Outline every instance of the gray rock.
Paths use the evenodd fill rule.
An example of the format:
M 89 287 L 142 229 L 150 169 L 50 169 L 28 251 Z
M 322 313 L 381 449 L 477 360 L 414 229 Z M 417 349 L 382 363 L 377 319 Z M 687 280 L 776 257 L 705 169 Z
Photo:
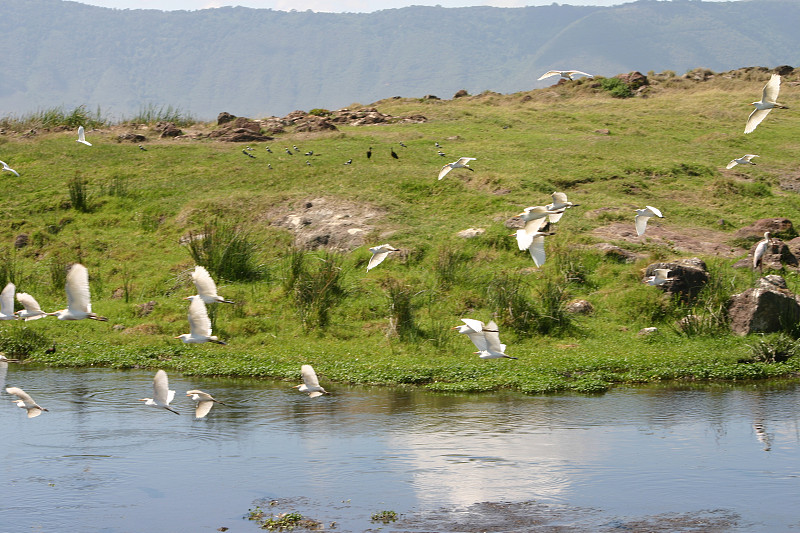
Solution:
M 467 239 L 476 237 L 485 234 L 486 230 L 483 228 L 468 228 L 457 233 L 457 236 L 463 238 Z
M 683 301 L 690 301 L 694 299 L 709 280 L 709 276 L 705 263 L 697 257 L 693 258 L 686 258 L 675 261 L 654 263 L 648 266 L 645 272 L 646 277 L 654 275 L 656 269 L 666 268 L 670 270 L 668 277 L 674 280 L 658 286 L 667 294 L 676 295 Z
M 586 315 L 590 314 L 594 311 L 594 307 L 589 301 L 582 299 L 570 301 L 566 306 L 566 311 L 573 314 L 581 314 Z
M 765 333 L 781 331 L 800 320 L 800 304 L 796 296 L 786 288 L 786 284 L 782 277 L 774 275 L 759 279 L 759 287 L 748 289 L 741 293 L 731 297 L 728 303 L 728 312 L 731 322 L 730 327 L 733 332 L 740 335 L 746 335 L 752 333 Z

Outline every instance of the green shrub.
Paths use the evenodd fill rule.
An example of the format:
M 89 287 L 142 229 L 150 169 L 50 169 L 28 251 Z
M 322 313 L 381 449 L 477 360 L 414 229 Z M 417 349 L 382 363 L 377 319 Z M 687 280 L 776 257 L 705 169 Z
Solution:
M 28 356 L 36 351 L 49 347 L 52 343 L 52 339 L 37 331 L 23 326 L 18 328 L 11 328 L 0 333 L 0 350 L 6 354 L 18 357 L 23 357 Z
M 627 98 L 633 96 L 633 93 L 628 85 L 622 80 L 618 78 L 604 78 L 600 80 L 601 87 L 606 91 L 610 93 L 612 97 L 619 98 Z
M 321 108 L 315 108 L 310 110 L 308 114 L 310 115 L 319 116 L 328 116 L 332 115 L 331 111 Z
M 258 247 L 252 240 L 248 231 L 240 226 L 217 219 L 205 225 L 202 232 L 190 232 L 188 239 L 188 250 L 196 264 L 206 267 L 212 275 L 219 280 L 238 281 L 255 281 L 263 278 L 266 273 L 265 267 L 257 262 Z

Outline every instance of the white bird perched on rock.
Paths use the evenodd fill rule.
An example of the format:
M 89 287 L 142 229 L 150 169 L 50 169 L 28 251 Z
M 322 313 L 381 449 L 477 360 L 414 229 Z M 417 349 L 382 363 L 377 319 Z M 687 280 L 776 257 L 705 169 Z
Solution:
M 518 358 L 509 356 L 504 353 L 506 346 L 500 343 L 499 337 L 499 333 L 497 325 L 494 321 L 491 321 L 483 327 L 483 333 L 486 344 L 486 349 L 475 352 L 482 359 L 507 358 L 512 359 L 516 359 Z
M 740 164 L 746 164 L 755 165 L 755 163 L 751 161 L 751 159 L 760 156 L 753 154 L 747 154 L 739 158 L 736 158 L 732 160 L 727 164 L 726 169 L 730 169 Z
M 83 126 L 79 126 L 78 131 L 78 139 L 75 141 L 84 144 L 88 146 L 92 146 L 92 144 L 87 141 L 86 140 L 85 135 L 85 131 Z
M 153 398 L 144 398 L 139 400 L 145 402 L 145 405 L 157 408 L 162 408 L 176 414 L 180 414 L 168 405 L 173 401 L 175 394 L 175 390 L 169 390 L 167 373 L 160 368 L 156 373 L 153 380 Z
M 482 321 L 471 319 L 461 319 L 464 323 L 464 325 L 456 326 L 452 329 L 456 329 L 458 333 L 464 334 L 468 336 L 480 353 L 487 350 L 487 343 L 483 331 L 486 326 Z M 505 345 L 501 345 L 501 351 L 505 351 Z
M 65 289 L 67 294 L 68 308 L 49 313 L 47 315 L 55 315 L 60 320 L 79 320 L 87 318 L 102 321 L 108 321 L 106 317 L 99 316 L 92 312 L 90 300 L 90 291 L 88 277 L 88 271 L 86 267 L 79 263 L 74 263 L 67 274 Z
M 770 232 L 765 232 L 763 240 L 759 241 L 754 251 L 753 260 L 753 269 L 759 268 L 763 273 L 763 258 L 766 253 L 768 247 L 770 243 L 771 237 Z
M 651 206 L 647 206 L 643 209 L 636 209 L 635 226 L 638 237 L 645 233 L 648 219 L 652 217 L 658 217 L 663 218 L 663 216 L 657 208 Z
M 174 337 L 177 339 L 181 339 L 183 343 L 201 343 L 210 342 L 218 344 L 225 345 L 225 342 L 218 340 L 218 337 L 212 335 L 212 331 L 211 322 L 207 312 L 206 306 L 201 297 L 195 295 L 184 298 L 191 301 L 188 312 L 188 317 L 190 332 Z
M 576 76 L 580 76 L 593 77 L 593 75 L 581 71 L 573 70 L 550 70 L 539 77 L 537 81 L 545 79 L 554 76 L 558 75 L 562 79 L 570 80 L 574 80 Z
M 0 320 L 13 320 L 17 318 L 14 312 L 14 303 L 15 285 L 9 282 L 0 293 Z
M 204 267 L 197 265 L 192 274 L 192 280 L 198 292 L 198 296 L 207 304 L 216 303 L 226 303 L 233 304 L 233 301 L 227 300 L 217 294 L 217 290 L 215 282 L 208 272 Z
M 43 311 L 34 297 L 27 293 L 17 293 L 16 296 L 17 300 L 23 305 L 24 309 L 17 312 L 17 318 L 27 321 L 39 319 L 49 315 Z
M 19 177 L 19 173 L 8 165 L 8 164 L 2 161 L 0 161 L 1 166 L 2 164 L 2 169 L 0 169 L 0 171 L 7 171 L 11 172 L 17 176 L 18 177 Z
M 389 253 L 399 251 L 399 249 L 392 247 L 389 243 L 369 248 L 369 251 L 373 254 L 369 262 L 367 267 L 367 271 L 375 267 L 381 263 L 387 257 Z
M 548 220 L 549 215 L 558 213 L 558 211 L 548 209 L 546 206 L 534 206 L 525 208 L 523 212 L 516 215 L 522 219 L 525 223 L 524 227 L 516 233 L 519 249 L 524 250 L 528 249 L 531 241 L 536 234 Z
M 751 103 L 755 108 L 751 113 L 748 118 L 744 132 L 745 134 L 752 133 L 773 108 L 788 109 L 785 105 L 778 103 L 777 100 L 780 88 L 781 77 L 777 74 L 772 74 L 769 80 L 763 88 L 761 100 Z
M 459 168 L 464 168 L 474 172 L 474 169 L 470 168 L 468 164 L 469 161 L 476 160 L 476 158 L 470 157 L 460 157 L 457 161 L 446 164 L 443 166 L 438 175 L 438 180 L 440 180 L 448 174 L 452 169 Z
M 668 276 L 671 269 L 664 268 L 654 269 L 654 275 L 645 277 L 643 280 L 643 283 L 650 285 L 658 286 L 674 280 L 676 278 L 669 278 Z
M 553 213 L 548 215 L 549 222 L 554 223 L 558 222 L 566 209 L 579 205 L 568 201 L 565 193 L 561 192 L 554 192 L 552 195 L 553 203 L 546 205 L 545 208 L 550 211 L 556 211 Z
M 215 403 L 218 403 L 222 405 L 227 405 L 222 402 L 214 398 L 208 393 L 198 390 L 190 390 L 186 392 L 186 396 L 190 396 L 192 400 L 197 402 L 195 410 L 195 418 L 203 418 L 208 414 Z
M 293 388 L 297 388 L 301 392 L 308 393 L 309 397 L 314 398 L 326 394 L 331 394 L 324 389 L 324 388 L 320 386 L 317 376 L 312 366 L 307 364 L 301 366 L 301 374 L 304 384 L 294 386 Z
M 39 416 L 44 411 L 48 411 L 47 409 L 40 406 L 36 403 L 28 393 L 17 387 L 10 387 L 5 389 L 7 393 L 17 396 L 18 400 L 12 400 L 16 403 L 18 407 L 27 409 L 27 418 L 33 418 Z

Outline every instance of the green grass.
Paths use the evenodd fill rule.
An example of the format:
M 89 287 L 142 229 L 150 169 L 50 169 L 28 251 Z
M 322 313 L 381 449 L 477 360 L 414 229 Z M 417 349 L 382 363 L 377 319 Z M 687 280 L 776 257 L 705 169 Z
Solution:
M 0 343 L 44 364 L 166 368 L 192 374 L 269 377 L 297 381 L 300 364 L 312 363 L 324 382 L 420 385 L 436 391 L 601 392 L 616 383 L 761 379 L 798 374 L 799 358 L 753 357 L 754 340 L 727 333 L 724 300 L 758 281 L 754 273 L 730 268 L 738 258 L 683 253 L 645 238 L 634 243 L 612 238 L 610 242 L 645 256 L 633 264 L 620 263 L 593 249 L 595 229 L 613 223 L 631 223 L 634 208 L 655 204 L 666 216 L 657 223 L 675 232 L 724 231 L 735 248 L 734 230 L 766 216 L 800 220 L 798 195 L 780 187 L 781 180 L 796 173 L 800 144 L 795 133 L 798 98 L 788 82 L 780 98 L 791 109 L 774 111 L 751 136 L 742 134 L 750 103 L 760 94 L 764 79 L 719 79 L 701 84 L 667 76 L 643 98 L 616 98 L 589 80 L 514 95 L 482 94 L 443 102 L 404 98 L 376 102 L 379 111 L 395 115 L 423 114 L 428 123 L 339 128 L 339 132 L 284 134 L 268 145 L 254 144 L 256 160 L 242 156 L 241 146 L 202 140 L 148 140 L 148 151 L 115 140 L 122 126 L 87 132 L 92 148 L 74 143 L 74 131 L 0 135 L 0 158 L 22 173 L 19 179 L 3 175 L 0 274 L 36 297 L 47 312 L 64 307 L 64 270 L 71 262 L 82 261 L 89 269 L 94 311 L 109 317 L 110 323 L 42 321 L 0 324 Z M 321 197 L 343 206 L 336 214 L 349 214 L 355 206 L 369 206 L 378 212 L 363 246 L 348 252 L 305 252 L 294 247 L 292 234 L 271 223 L 288 214 L 302 218 L 305 203 Z M 216 333 L 228 346 L 182 345 L 172 337 L 187 331 L 185 296 L 194 294 L 190 273 L 195 264 L 217 262 L 219 293 L 237 304 L 211 309 Z M 569 210 L 546 240 L 547 262 L 538 270 L 502 223 L 526 206 L 549 203 L 552 191 L 561 190 L 580 206 Z M 640 283 L 647 263 L 696 255 L 708 261 L 713 281 L 697 301 L 686 304 L 665 299 L 658 289 Z M 512 360 L 478 360 L 469 339 L 450 330 L 463 317 L 497 321 Z M 366 274 L 367 247 L 385 242 L 403 249 Z M 437 182 L 437 170 L 460 156 L 472 156 L 474 172 L 457 170 Z M 588 299 L 596 312 L 576 318 L 563 312 L 566 301 Z M 759 153 L 758 166 L 724 171 L 726 162 L 745 153 Z M 487 230 L 480 237 L 461 239 L 454 234 L 472 226 Z M 702 317 L 686 331 L 673 324 L 690 313 Z M 315 153 L 312 157 L 284 153 L 292 144 Z M 791 290 L 800 292 L 797 274 L 783 271 Z M 639 328 L 656 325 L 660 332 L 650 337 L 637 337 Z M 137 306 L 155 300 L 152 313 L 142 317 Z M 28 235 L 28 246 L 13 246 L 20 234 Z M 43 353 L 54 341 L 58 348 L 55 354 Z M 436 140 L 448 157 L 437 156 Z M 388 156 L 392 146 L 401 159 Z

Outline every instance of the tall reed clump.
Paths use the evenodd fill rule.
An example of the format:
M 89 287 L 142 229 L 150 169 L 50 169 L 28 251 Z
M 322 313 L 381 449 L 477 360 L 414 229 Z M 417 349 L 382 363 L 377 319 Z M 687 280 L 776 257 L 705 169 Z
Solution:
M 324 329 L 330 324 L 330 312 L 341 303 L 348 293 L 343 284 L 343 260 L 341 254 L 327 253 L 321 256 L 312 255 L 305 251 L 294 248 L 288 255 L 284 281 L 284 289 L 293 295 L 294 302 L 302 321 L 304 330 L 316 327 Z
M 439 250 L 434 270 L 439 286 L 443 289 L 448 289 L 456 283 L 458 278 L 465 271 L 465 266 L 470 257 L 463 251 L 446 246 Z
M 16 255 L 13 249 L 7 248 L 3 248 L 0 254 L 0 290 L 8 283 L 18 283 L 19 273 L 16 262 Z
M 728 303 L 731 296 L 735 291 L 735 277 L 724 276 L 720 271 L 721 266 L 709 270 L 709 278 L 694 301 L 687 305 L 678 304 L 685 315 L 678 323 L 678 332 L 686 336 L 728 334 L 729 330 L 730 320 L 728 313 Z M 787 324 L 786 330 L 791 329 L 791 325 Z
M 412 341 L 418 338 L 420 332 L 415 322 L 415 313 L 416 307 L 413 299 L 417 295 L 410 286 L 395 278 L 390 278 L 383 283 L 382 287 L 387 297 L 389 306 L 389 326 L 388 335 L 396 335 L 404 341 Z
M 160 122 L 171 122 L 178 126 L 182 127 L 189 126 L 197 122 L 196 118 L 189 113 L 183 111 L 178 107 L 173 107 L 172 105 L 164 106 L 156 106 L 153 102 L 139 108 L 138 113 L 131 118 L 124 121 L 134 124 L 154 124 Z
M 22 357 L 27 356 L 38 350 L 41 350 L 51 345 L 53 340 L 36 330 L 25 327 L 14 327 L 0 333 L 0 350 L 6 354 L 18 357 Z
M 63 106 L 43 109 L 17 117 L 11 116 L 0 118 L 0 127 L 19 132 L 32 129 L 61 127 L 76 128 L 82 125 L 87 128 L 92 128 L 102 126 L 108 123 L 108 119 L 104 117 L 99 106 L 94 113 L 87 110 L 85 105 L 81 105 L 68 112 Z
M 520 275 L 516 274 L 510 275 L 503 273 L 492 280 L 486 288 L 487 302 L 497 315 L 497 319 L 502 326 L 513 329 L 518 335 L 529 336 L 535 332 L 539 314 L 532 300 L 526 295 L 530 293 L 530 288 Z
M 231 281 L 252 281 L 263 279 L 266 274 L 266 267 L 257 262 L 258 246 L 251 238 L 249 231 L 238 225 L 232 224 L 217 219 L 205 225 L 201 232 L 190 232 L 187 245 L 190 254 L 195 263 L 204 267 L 216 278 Z
M 81 176 L 76 176 L 67 183 L 71 207 L 76 210 L 85 213 L 91 212 L 91 207 L 89 202 L 88 181 Z

